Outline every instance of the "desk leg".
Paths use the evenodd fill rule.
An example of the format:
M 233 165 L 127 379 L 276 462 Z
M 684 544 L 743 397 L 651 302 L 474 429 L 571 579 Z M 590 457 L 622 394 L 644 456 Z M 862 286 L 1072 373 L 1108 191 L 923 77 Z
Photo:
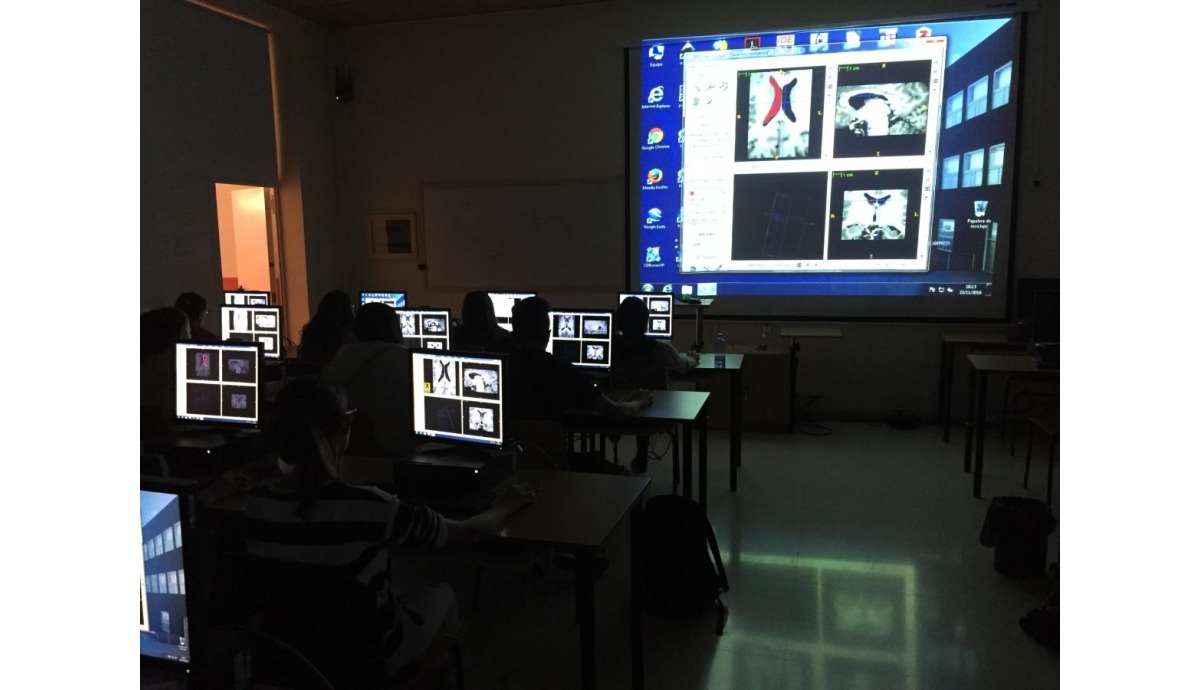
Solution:
M 580 657 L 581 687 L 585 690 L 593 690 L 597 687 L 596 668 L 595 595 L 594 591 L 593 558 L 591 551 L 580 550 L 575 553 L 576 562 L 575 579 L 577 603 L 576 607 L 580 631 Z
M 976 412 L 976 429 L 973 488 L 973 495 L 976 499 L 981 497 L 981 489 L 982 483 L 985 430 L 987 422 L 986 408 L 987 394 L 987 384 L 988 378 L 987 374 L 982 374 L 979 379 Z
M 693 442 L 692 438 L 693 426 L 692 422 L 687 422 L 682 425 L 682 458 L 681 458 L 683 481 L 682 495 L 688 498 L 692 498 L 692 464 L 693 460 L 692 453 L 692 446 Z
M 630 515 L 630 531 L 631 615 L 631 649 L 632 671 L 632 689 L 637 690 L 644 690 L 644 652 L 643 629 L 644 586 L 643 573 L 643 506 L 640 500 L 633 506 Z
M 699 452 L 698 501 L 706 513 L 707 501 L 707 461 L 708 439 L 707 432 L 708 410 L 706 405 L 701 411 L 699 417 Z
M 976 370 L 972 366 L 970 374 L 968 392 L 968 404 L 966 430 L 964 437 L 964 447 L 963 472 L 971 472 L 971 459 L 973 438 L 976 424 L 975 411 L 975 393 L 978 375 Z
M 731 474 L 731 491 L 736 491 L 736 482 L 737 478 L 736 469 L 742 467 L 742 446 L 741 442 L 743 415 L 743 395 L 742 372 L 739 368 L 732 371 L 731 406 L 731 426 L 730 441 L 731 445 L 730 454 L 731 464 L 735 469 Z
M 943 426 L 943 442 L 948 443 L 949 439 L 952 397 L 953 393 L 953 357 L 954 345 L 943 340 L 941 351 L 941 364 L 939 386 L 939 417 Z
M 789 404 L 789 433 L 795 432 L 795 427 L 796 419 L 795 415 L 796 409 L 799 348 L 797 341 L 794 337 L 789 348 L 790 360 L 790 381 Z

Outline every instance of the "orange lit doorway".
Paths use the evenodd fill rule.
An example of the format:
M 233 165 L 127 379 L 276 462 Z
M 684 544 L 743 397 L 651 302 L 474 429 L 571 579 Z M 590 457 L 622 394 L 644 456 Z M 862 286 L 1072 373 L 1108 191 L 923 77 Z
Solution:
M 216 192 L 222 283 L 222 290 L 265 291 L 271 293 L 272 304 L 284 304 L 277 198 L 275 188 L 217 183 Z

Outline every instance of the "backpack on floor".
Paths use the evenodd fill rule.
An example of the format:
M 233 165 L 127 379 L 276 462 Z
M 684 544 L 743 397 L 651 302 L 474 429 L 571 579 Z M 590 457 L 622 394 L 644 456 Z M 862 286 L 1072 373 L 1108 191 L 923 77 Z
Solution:
M 717 634 L 722 632 L 727 612 L 719 596 L 730 589 L 712 527 L 700 505 L 691 499 L 672 495 L 650 497 L 645 504 L 643 525 L 645 597 L 647 611 L 680 616 L 702 612 L 715 603 L 718 611 Z

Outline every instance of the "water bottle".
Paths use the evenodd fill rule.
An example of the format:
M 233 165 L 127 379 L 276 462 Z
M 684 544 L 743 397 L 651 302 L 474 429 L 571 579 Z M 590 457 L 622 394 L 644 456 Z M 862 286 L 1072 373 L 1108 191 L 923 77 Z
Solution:
M 718 332 L 716 337 L 715 348 L 715 355 L 714 359 L 715 367 L 722 370 L 725 366 L 726 341 L 723 333 Z

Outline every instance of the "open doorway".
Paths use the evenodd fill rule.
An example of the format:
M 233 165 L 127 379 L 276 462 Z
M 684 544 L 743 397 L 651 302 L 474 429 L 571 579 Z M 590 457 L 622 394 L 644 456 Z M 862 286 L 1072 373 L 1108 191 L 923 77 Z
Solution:
M 284 304 L 283 286 L 276 190 L 270 187 L 219 183 L 215 184 L 221 264 L 222 290 L 264 291 L 271 293 L 271 304 Z

